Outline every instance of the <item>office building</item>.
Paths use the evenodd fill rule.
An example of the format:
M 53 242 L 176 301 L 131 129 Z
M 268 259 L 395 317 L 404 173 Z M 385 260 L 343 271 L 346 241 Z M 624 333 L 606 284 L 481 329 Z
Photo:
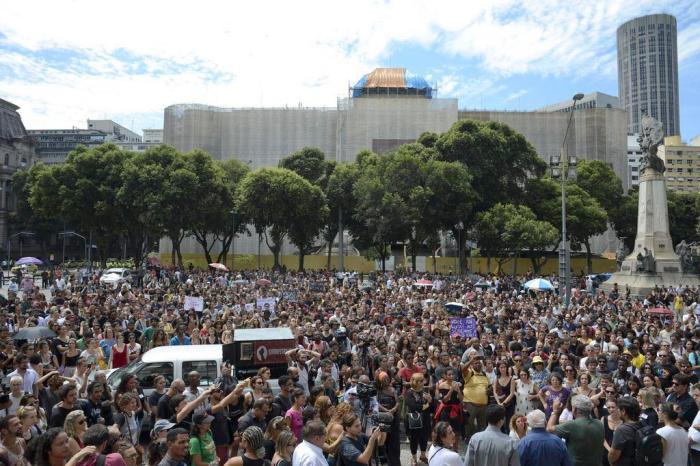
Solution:
M 149 143 L 163 143 L 163 129 L 142 129 L 143 135 L 142 141 Z
M 638 140 L 637 142 L 638 135 L 627 135 L 627 151 L 628 177 L 627 186 L 630 188 L 639 185 L 640 170 L 642 154 Z
M 680 135 L 677 39 L 677 27 L 675 17 L 665 14 L 653 14 L 631 20 L 621 25 L 617 31 L 618 78 L 619 96 L 622 107 L 628 111 L 627 134 L 639 134 L 642 116 L 645 112 L 663 123 L 664 134 L 668 136 Z
M 87 129 L 101 131 L 110 135 L 112 141 L 131 142 L 138 142 L 142 141 L 142 137 L 136 133 L 121 125 L 111 120 L 95 120 L 87 119 Z
M 659 157 L 663 160 L 666 166 L 665 176 L 668 189 L 680 191 L 689 191 L 696 192 L 700 191 L 700 146 L 684 145 L 678 136 L 664 138 L 664 146 L 659 146 L 658 153 Z
M 575 109 L 579 110 L 595 108 L 621 108 L 620 102 L 618 97 L 599 92 L 593 92 L 584 95 L 582 99 L 576 102 Z M 543 112 L 570 112 L 574 107 L 572 99 L 568 99 L 560 102 L 543 107 L 537 110 Z
M 45 130 L 28 130 L 28 134 L 34 138 L 36 147 L 36 152 L 39 160 L 46 164 L 53 164 L 64 163 L 69 153 L 75 149 L 79 144 L 89 148 L 95 147 L 111 140 L 107 133 L 98 130 L 84 129 L 47 129 Z
M 0 225 L 0 244 L 7 248 L 8 232 L 8 220 L 11 213 L 16 209 L 16 199 L 13 191 L 12 178 L 17 171 L 29 168 L 34 163 L 35 157 L 34 141 L 27 133 L 18 110 L 19 106 L 0 98 Z
M 700 135 L 698 135 L 696 136 L 690 140 L 689 145 L 694 146 L 700 146 Z

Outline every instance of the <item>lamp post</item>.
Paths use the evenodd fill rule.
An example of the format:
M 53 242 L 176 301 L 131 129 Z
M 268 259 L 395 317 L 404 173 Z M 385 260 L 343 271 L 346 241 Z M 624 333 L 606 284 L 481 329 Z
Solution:
M 59 236 L 62 236 L 64 241 L 63 254 L 63 263 L 65 263 L 65 238 L 68 236 L 74 236 L 79 238 L 84 241 L 84 254 L 85 260 L 90 260 L 88 257 L 87 238 L 73 231 L 63 231 L 59 232 Z M 92 243 L 90 246 L 92 247 Z
M 463 271 L 463 259 L 462 254 L 463 256 L 462 239 L 462 232 L 464 228 L 464 224 L 461 221 L 455 225 L 455 229 L 457 230 L 458 234 L 458 265 L 457 270 L 459 275 L 461 276 Z
M 573 103 L 567 124 L 559 156 L 552 156 L 550 160 L 550 165 L 553 179 L 560 178 L 561 186 L 561 203 L 562 239 L 559 250 L 559 295 L 564 297 L 564 303 L 565 309 L 569 308 L 571 289 L 570 264 L 570 249 L 568 240 L 567 225 L 566 219 L 567 215 L 566 181 L 574 175 L 569 173 L 570 168 L 575 166 L 577 162 L 576 156 L 569 157 L 566 145 L 569 131 L 576 106 L 576 102 L 582 99 L 585 95 L 578 93 L 573 96 Z
M 232 218 L 232 225 L 233 231 L 232 229 L 231 251 L 231 270 L 232 272 L 234 268 L 235 254 L 235 249 L 236 227 L 236 222 L 237 212 L 231 209 L 230 213 Z
M 32 232 L 26 232 L 22 231 L 24 232 L 19 232 L 8 236 L 8 257 L 7 262 L 8 276 L 8 280 L 9 278 L 11 270 L 11 243 L 12 239 L 16 237 L 28 236 L 32 236 L 36 235 Z

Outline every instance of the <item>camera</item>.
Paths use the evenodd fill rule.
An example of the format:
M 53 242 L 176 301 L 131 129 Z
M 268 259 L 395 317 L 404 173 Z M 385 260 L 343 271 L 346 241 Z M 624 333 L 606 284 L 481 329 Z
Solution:
M 394 416 L 392 414 L 384 412 L 380 412 L 372 415 L 371 417 L 371 421 L 373 425 L 378 427 L 381 432 L 390 432 L 392 425 Z
M 373 385 L 360 382 L 358 382 L 356 386 L 356 390 L 358 398 L 363 399 L 368 399 L 372 397 L 377 395 L 377 390 Z

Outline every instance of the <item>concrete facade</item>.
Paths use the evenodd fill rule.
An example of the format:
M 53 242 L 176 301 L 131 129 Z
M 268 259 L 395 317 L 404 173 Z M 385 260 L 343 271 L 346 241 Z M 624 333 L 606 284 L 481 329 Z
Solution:
M 664 133 L 669 136 L 680 135 L 677 38 L 677 26 L 675 17 L 665 14 L 653 14 L 630 20 L 619 27 L 617 33 L 618 81 L 621 105 L 628 113 L 628 134 L 639 133 L 641 119 L 644 112 L 663 123 Z
M 575 107 L 572 104 L 572 99 L 563 101 L 540 108 L 536 111 L 551 112 L 569 112 L 574 108 L 580 110 L 594 108 L 622 108 L 618 97 L 599 92 L 594 92 L 583 95 L 585 96 L 581 100 L 577 101 Z
M 130 142 L 138 142 L 142 141 L 142 137 L 129 129 L 111 120 L 95 120 L 87 119 L 87 129 L 98 130 L 111 135 L 113 141 Z
M 19 107 L 0 98 L 0 244 L 7 248 L 8 230 L 8 223 L 9 215 L 15 210 L 15 195 L 13 191 L 12 178 L 18 170 L 28 169 L 35 162 L 35 151 L 34 142 L 27 132 L 18 112 Z
M 664 139 L 664 145 L 658 147 L 658 155 L 664 162 L 666 166 L 666 170 L 664 174 L 668 189 L 681 191 L 700 192 L 700 146 L 686 145 L 682 144 L 679 137 L 669 137 Z
M 638 135 L 627 135 L 627 151 L 628 173 L 628 187 L 638 186 L 640 182 L 640 175 L 642 152 L 637 139 Z
M 28 134 L 34 139 L 36 146 L 36 152 L 39 160 L 46 164 L 56 164 L 63 163 L 66 159 L 69 153 L 75 149 L 78 145 L 83 145 L 89 148 L 98 146 L 106 142 L 110 141 L 108 134 L 99 130 L 79 129 L 49 129 L 45 130 L 28 130 Z
M 152 143 L 163 143 L 163 129 L 142 129 L 143 137 L 143 142 Z

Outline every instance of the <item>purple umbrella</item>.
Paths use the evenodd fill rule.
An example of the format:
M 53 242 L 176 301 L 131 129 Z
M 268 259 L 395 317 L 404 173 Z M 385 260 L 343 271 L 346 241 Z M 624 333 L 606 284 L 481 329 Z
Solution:
M 42 265 L 43 263 L 42 261 L 34 257 L 22 257 L 15 262 L 15 265 Z

